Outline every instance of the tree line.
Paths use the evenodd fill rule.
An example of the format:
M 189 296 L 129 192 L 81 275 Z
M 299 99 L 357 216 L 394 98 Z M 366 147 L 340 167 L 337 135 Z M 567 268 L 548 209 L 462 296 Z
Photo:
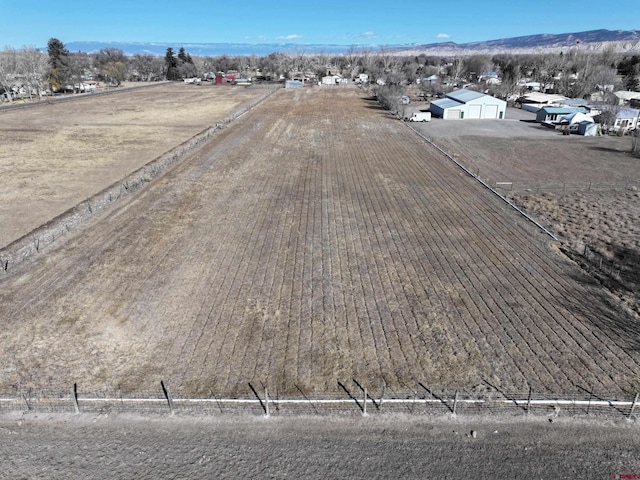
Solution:
M 117 48 L 105 48 L 96 53 L 70 52 L 60 39 L 50 38 L 46 53 L 30 46 L 17 51 L 9 48 L 0 52 L 0 95 L 9 92 L 19 84 L 26 95 L 31 96 L 53 92 L 81 90 L 84 81 L 93 80 L 118 85 L 125 80 L 138 81 L 177 80 L 198 76 L 208 78 L 219 72 L 235 71 L 242 77 L 259 76 L 264 79 L 282 80 L 291 78 L 318 79 L 325 75 L 336 74 L 352 79 L 363 73 L 367 75 L 382 104 L 394 105 L 409 85 L 419 83 L 423 93 L 436 95 L 461 86 L 482 89 L 502 98 L 523 93 L 525 80 L 538 85 L 539 90 L 575 98 L 583 98 L 595 92 L 601 92 L 604 97 L 619 89 L 639 91 L 640 59 L 638 55 L 620 55 L 611 50 L 595 53 L 573 49 L 560 53 L 476 55 L 450 57 L 421 55 L 404 56 L 384 48 L 377 50 L 353 47 L 343 54 L 306 54 L 303 49 L 294 54 L 275 53 L 265 56 L 191 56 L 182 46 L 176 54 L 173 48 L 168 48 L 164 57 L 147 54 L 127 55 Z M 499 78 L 499 82 L 489 80 Z

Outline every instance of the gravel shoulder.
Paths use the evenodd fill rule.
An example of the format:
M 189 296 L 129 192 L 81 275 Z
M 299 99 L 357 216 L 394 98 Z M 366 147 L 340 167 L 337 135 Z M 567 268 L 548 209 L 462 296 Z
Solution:
M 121 478 L 151 479 L 156 478 L 318 478 L 412 478 L 572 479 L 579 478 L 608 479 L 640 473 L 640 437 L 636 423 L 584 421 L 540 418 L 509 420 L 457 417 L 424 418 L 396 416 L 374 418 L 294 418 L 282 419 L 258 417 L 220 418 L 59 415 L 29 415 L 13 413 L 0 416 L 0 466 L 5 477 L 14 479 Z

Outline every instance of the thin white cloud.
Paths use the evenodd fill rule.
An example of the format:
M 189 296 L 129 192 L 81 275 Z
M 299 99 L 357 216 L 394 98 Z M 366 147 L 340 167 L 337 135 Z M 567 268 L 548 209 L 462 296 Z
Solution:
M 282 36 L 278 36 L 277 39 L 280 40 L 297 40 L 302 38 L 302 35 L 296 34 L 289 34 L 291 35 Z
M 439 33 L 437 36 L 437 38 L 442 39 L 450 38 L 450 35 L 445 33 Z
M 368 31 L 356 35 L 357 38 L 372 38 L 376 37 L 376 36 L 375 32 Z

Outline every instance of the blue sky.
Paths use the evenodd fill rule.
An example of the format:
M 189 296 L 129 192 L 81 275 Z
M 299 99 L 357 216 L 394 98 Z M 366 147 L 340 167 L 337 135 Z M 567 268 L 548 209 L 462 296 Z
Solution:
M 488 40 L 541 33 L 564 33 L 598 29 L 627 30 L 640 28 L 640 3 L 636 0 L 619 0 L 609 4 L 600 0 L 563 1 L 553 0 L 520 1 L 510 2 L 503 0 L 414 1 L 368 0 L 224 0 L 183 0 L 171 3 L 154 0 L 113 0 L 87 1 L 65 0 L 58 2 L 31 0 L 27 2 L 0 0 L 0 48 L 30 46 L 45 47 L 49 38 L 54 37 L 65 43 L 76 41 L 103 41 L 180 43 L 295 43 L 304 44 L 387 45 L 452 41 L 459 43 Z

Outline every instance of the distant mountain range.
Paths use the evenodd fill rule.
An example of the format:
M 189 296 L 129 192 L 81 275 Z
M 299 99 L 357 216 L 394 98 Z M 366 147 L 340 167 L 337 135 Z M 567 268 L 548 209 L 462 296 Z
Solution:
M 189 54 L 200 56 L 238 55 L 245 56 L 250 55 L 265 56 L 275 52 L 293 54 L 345 53 L 352 49 L 361 50 L 377 51 L 382 48 L 399 55 L 417 55 L 421 54 L 445 56 L 451 55 L 492 54 L 503 52 L 518 53 L 533 53 L 543 51 L 562 51 L 574 48 L 590 51 L 597 51 L 610 47 L 619 52 L 640 52 L 640 30 L 608 30 L 603 29 L 575 33 L 553 34 L 541 34 L 478 42 L 459 44 L 452 42 L 443 42 L 427 44 L 395 45 L 376 45 L 294 44 L 288 43 L 280 44 L 196 43 L 171 44 L 167 43 L 151 43 L 79 41 L 70 42 L 65 45 L 69 51 L 93 53 L 106 48 L 118 48 L 128 55 L 139 54 L 165 55 L 168 46 L 176 51 L 182 46 Z
M 541 51 L 564 51 L 575 48 L 583 50 L 594 51 L 611 48 L 619 52 L 640 52 L 640 31 L 636 30 L 609 30 L 602 29 L 582 32 L 557 34 L 540 34 L 487 41 L 458 44 L 451 42 L 417 45 L 409 47 L 399 46 L 393 49 L 404 53 L 422 53 L 430 55 L 440 55 L 507 52 L 514 53 L 533 53 Z
M 158 43 L 123 42 L 74 41 L 64 44 L 70 52 L 79 52 L 94 53 L 107 48 L 115 48 L 121 50 L 127 55 L 142 54 L 149 54 L 163 57 L 170 46 L 177 53 L 180 47 L 184 47 L 186 52 L 193 56 L 218 56 L 222 55 L 237 56 L 246 56 L 250 55 L 265 56 L 275 52 L 295 54 L 344 53 L 353 47 L 344 45 L 294 44 L 290 43 L 256 44 L 226 43 Z M 355 48 L 366 48 L 377 51 L 381 46 L 373 45 L 360 45 Z

